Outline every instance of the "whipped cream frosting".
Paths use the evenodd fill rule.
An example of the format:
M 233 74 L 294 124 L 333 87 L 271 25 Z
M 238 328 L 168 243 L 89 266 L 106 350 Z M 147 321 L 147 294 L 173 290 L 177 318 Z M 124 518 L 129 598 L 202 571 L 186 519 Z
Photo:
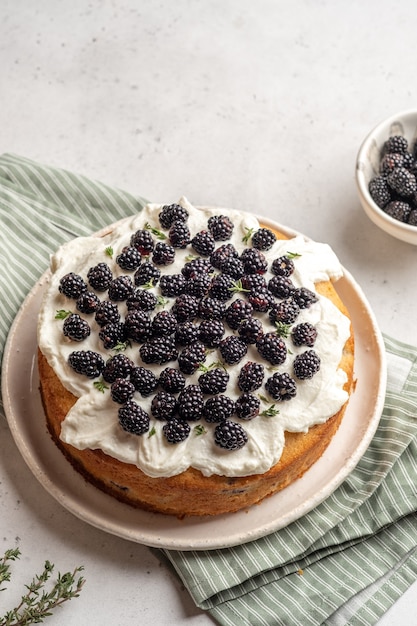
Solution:
M 71 271 L 80 275 L 87 281 L 87 269 L 101 262 L 112 263 L 106 253 L 108 247 L 113 247 L 113 259 L 129 244 L 131 235 L 148 223 L 159 229 L 158 214 L 163 205 L 150 204 L 139 213 L 116 224 L 103 236 L 79 237 L 62 246 L 51 258 L 51 275 L 40 311 L 38 325 L 38 342 L 41 350 L 65 387 L 78 399 L 62 424 L 61 439 L 79 449 L 99 449 L 123 462 L 134 464 L 150 477 L 174 476 L 193 466 L 205 475 L 241 476 L 264 473 L 279 461 L 282 453 L 285 431 L 306 432 L 311 426 L 324 422 L 337 412 L 348 399 L 348 394 L 343 388 L 347 375 L 338 367 L 344 345 L 350 334 L 350 322 L 330 300 L 318 294 L 318 300 L 307 309 L 301 310 L 296 323 L 307 321 L 316 327 L 318 334 L 314 349 L 321 358 L 320 371 L 310 380 L 297 380 L 297 396 L 286 402 L 275 402 L 263 387 L 257 391 L 261 397 L 261 412 L 274 405 L 279 412 L 273 417 L 260 415 L 249 421 L 242 421 L 233 416 L 233 420 L 241 423 L 248 435 L 247 444 L 237 451 L 226 451 L 214 444 L 214 425 L 201 421 L 191 424 L 191 435 L 182 443 L 172 445 L 167 442 L 162 432 L 163 422 L 151 418 L 150 433 L 139 436 L 125 432 L 118 423 L 118 405 L 111 400 L 109 389 L 103 393 L 97 390 L 92 380 L 74 372 L 68 364 L 68 356 L 75 350 L 92 350 L 101 354 L 106 361 L 113 352 L 104 349 L 98 335 L 99 328 L 92 316 L 85 316 L 92 329 L 91 336 L 79 343 L 68 340 L 62 333 L 62 320 L 54 319 L 59 309 L 75 310 L 75 301 L 68 300 L 58 289 L 60 278 Z M 289 240 L 277 240 L 265 254 L 269 267 L 275 258 L 290 253 L 297 255 L 291 280 L 296 287 L 302 286 L 314 291 L 316 282 L 339 279 L 343 272 L 337 257 L 328 245 L 297 236 Z M 192 235 L 206 228 L 208 218 L 214 214 L 228 215 L 235 225 L 230 241 L 240 253 L 248 246 L 242 241 L 249 229 L 259 229 L 259 222 L 253 215 L 234 210 L 194 208 L 184 197 L 178 202 L 189 211 L 188 224 Z M 292 363 L 295 356 L 307 349 L 290 344 L 286 361 L 277 368 L 262 360 L 255 346 L 250 345 L 246 356 L 237 366 L 226 366 L 230 377 L 226 393 L 235 400 L 241 393 L 236 383 L 239 372 L 246 361 L 262 361 L 265 367 L 264 383 L 276 371 L 292 373 Z M 186 250 L 176 249 L 175 262 L 162 268 L 164 273 L 178 274 L 192 251 L 189 246 Z M 153 370 L 157 376 L 166 366 L 176 366 L 171 362 L 160 366 L 141 363 L 138 343 L 126 349 L 125 354 L 137 364 Z M 151 416 L 150 407 L 152 397 L 144 398 L 136 392 L 134 398 Z M 222 359 L 215 349 L 207 356 L 205 367 Z M 264 332 L 277 330 L 263 313 Z M 113 262 L 111 266 L 114 276 L 128 274 Z M 196 384 L 201 371 L 187 377 L 187 384 Z M 205 434 L 200 434 L 193 427 L 197 424 L 204 424 Z M 169 309 L 175 301 L 173 297 L 164 309 Z M 226 335 L 233 333 L 225 323 Z M 273 276 L 268 269 L 266 280 Z

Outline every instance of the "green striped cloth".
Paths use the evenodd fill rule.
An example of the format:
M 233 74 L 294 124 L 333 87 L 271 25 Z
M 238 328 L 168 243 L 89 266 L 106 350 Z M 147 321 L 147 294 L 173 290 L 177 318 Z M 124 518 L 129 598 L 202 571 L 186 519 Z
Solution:
M 417 577 L 417 349 L 385 336 L 388 364 L 388 388 L 383 416 L 373 441 L 357 467 L 334 493 L 315 509 L 287 527 L 262 539 L 234 548 L 204 552 L 156 551 L 159 557 L 175 569 L 197 605 L 207 610 L 220 625 L 264 626 L 373 625 Z M 18 156 L 4 154 L 0 159 L 0 265 L 8 270 L 0 273 L 0 345 L 1 355 L 10 326 L 24 298 L 48 265 L 49 254 L 72 237 L 89 234 L 118 219 L 141 210 L 145 200 L 70 172 L 42 165 Z

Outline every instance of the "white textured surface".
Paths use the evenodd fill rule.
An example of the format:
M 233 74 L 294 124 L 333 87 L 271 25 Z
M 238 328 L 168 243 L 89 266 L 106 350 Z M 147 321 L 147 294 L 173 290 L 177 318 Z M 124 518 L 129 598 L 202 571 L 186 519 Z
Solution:
M 252 210 L 333 245 L 342 262 L 362 285 L 383 331 L 405 341 L 417 343 L 415 324 L 416 248 L 382 233 L 363 213 L 354 186 L 354 163 L 361 141 L 373 126 L 387 116 L 416 106 L 413 83 L 416 4 L 383 0 L 344 3 L 270 0 L 177 1 L 43 0 L 2 0 L 0 7 L 0 83 L 2 123 L 0 149 L 80 172 L 159 202 L 171 202 L 184 193 L 194 204 L 211 204 Z M 173 624 L 208 625 L 213 621 L 194 607 L 187 594 L 148 549 L 105 534 L 87 526 L 60 507 L 34 479 L 17 452 L 4 421 L 0 419 L 0 513 L 3 548 L 18 544 L 24 556 L 14 568 L 16 584 L 41 568 L 47 557 L 63 572 L 81 562 L 86 566 L 87 585 L 81 596 L 48 621 L 49 625 L 154 623 L 160 626 Z M 408 624 L 416 609 L 416 583 L 380 622 L 384 626 Z M 2 604 L 9 600 L 18 591 L 2 593 Z

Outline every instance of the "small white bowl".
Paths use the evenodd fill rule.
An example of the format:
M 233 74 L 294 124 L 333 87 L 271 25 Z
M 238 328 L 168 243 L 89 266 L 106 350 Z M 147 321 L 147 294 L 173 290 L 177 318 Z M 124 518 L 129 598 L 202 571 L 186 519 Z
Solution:
M 367 135 L 358 152 L 355 175 L 360 201 L 365 212 L 372 221 L 383 230 L 398 239 L 412 244 L 417 245 L 417 227 L 402 222 L 391 217 L 376 204 L 370 195 L 368 187 L 370 180 L 379 173 L 380 155 L 384 142 L 392 135 L 403 135 L 408 141 L 411 149 L 417 138 L 417 110 L 409 110 L 392 116 L 379 124 Z

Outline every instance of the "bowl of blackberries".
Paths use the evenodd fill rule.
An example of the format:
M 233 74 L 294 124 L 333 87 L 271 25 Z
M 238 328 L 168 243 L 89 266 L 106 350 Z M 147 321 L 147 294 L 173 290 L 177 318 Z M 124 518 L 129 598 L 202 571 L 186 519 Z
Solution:
M 364 211 L 373 222 L 387 233 L 403 241 L 417 245 L 417 110 L 397 114 L 383 121 L 370 132 L 363 142 L 359 150 L 356 166 L 356 181 L 360 199 Z

